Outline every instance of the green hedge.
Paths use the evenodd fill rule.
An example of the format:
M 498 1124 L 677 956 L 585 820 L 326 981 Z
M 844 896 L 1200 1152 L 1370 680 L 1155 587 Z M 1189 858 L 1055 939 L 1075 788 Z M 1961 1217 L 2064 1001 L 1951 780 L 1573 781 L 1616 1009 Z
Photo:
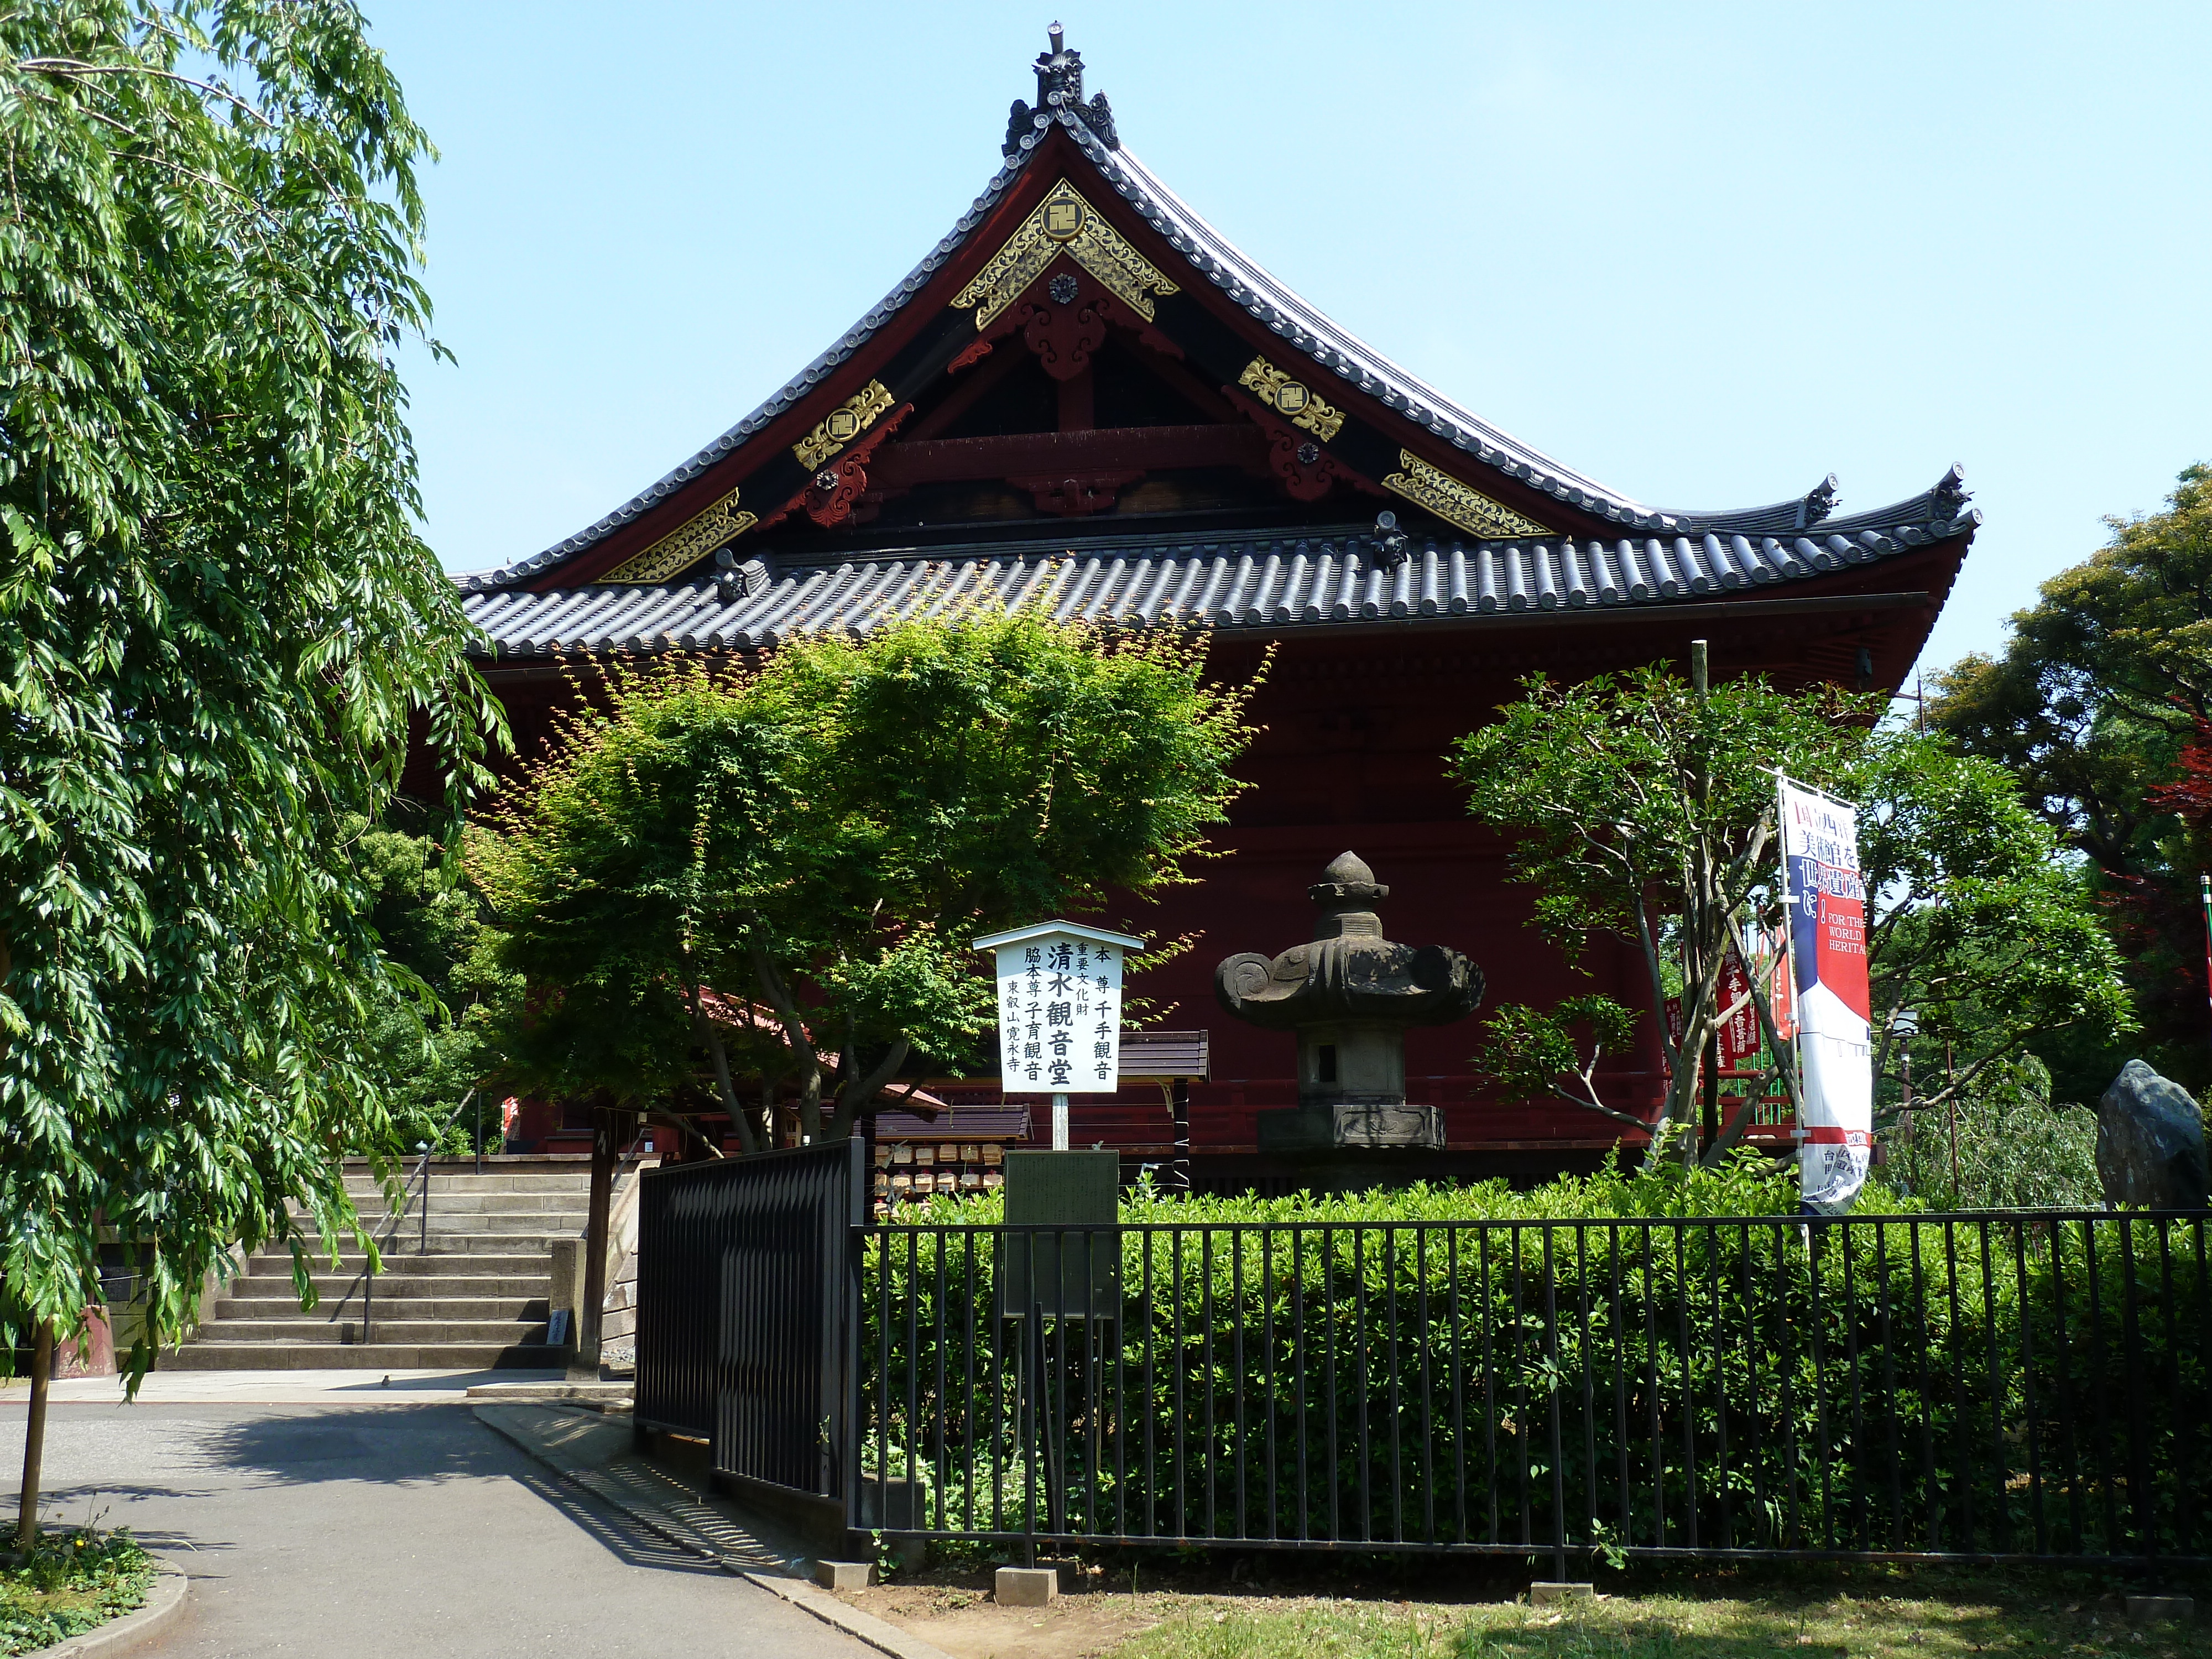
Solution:
M 1142 1193 L 1124 1205 L 1111 1320 L 1048 1322 L 1042 1358 L 1024 1365 L 1025 1322 L 996 1316 L 997 1198 L 938 1201 L 870 1239 L 863 1342 L 864 1470 L 921 1482 L 933 1531 L 1021 1532 L 1036 1486 L 1038 1530 L 1160 1538 L 1300 1537 L 1522 1548 L 1564 1536 L 1577 1547 L 1818 1549 L 2075 1555 L 2212 1554 L 2212 1402 L 2203 1357 L 2212 1311 L 2202 1224 L 2094 1217 L 1937 1218 L 1900 1206 L 1812 1230 L 1771 1212 L 1778 1188 L 1750 1167 L 1668 1182 L 1606 1176 L 1516 1194 L 1498 1185 L 1325 1200 L 1180 1200 Z M 1049 1407 L 1039 1428 L 1021 1395 L 1040 1363 Z

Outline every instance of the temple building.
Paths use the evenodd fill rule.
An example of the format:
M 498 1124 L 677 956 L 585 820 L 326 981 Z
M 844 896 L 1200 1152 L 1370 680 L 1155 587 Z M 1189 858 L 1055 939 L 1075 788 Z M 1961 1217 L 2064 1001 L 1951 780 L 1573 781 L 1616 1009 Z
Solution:
M 1132 992 L 1175 1005 L 1164 1024 L 1209 1033 L 1202 1077 L 1186 1085 L 1194 1165 L 1207 1185 L 1282 1179 L 1261 1152 L 1257 1115 L 1298 1104 L 1293 1039 L 1224 1014 L 1212 984 L 1218 959 L 1310 918 L 1307 889 L 1349 850 L 1390 890 L 1389 914 L 1480 965 L 1493 999 L 1536 1001 L 1600 988 L 1642 1006 L 1629 954 L 1594 951 L 1577 975 L 1526 925 L 1532 894 L 1506 881 L 1503 843 L 1470 821 L 1444 768 L 1447 748 L 1538 669 L 1559 678 L 1686 656 L 1692 638 L 1708 640 L 1715 674 L 1894 690 L 1924 644 L 1978 524 L 1954 468 L 1917 496 L 1852 514 L 1838 512 L 1834 479 L 1771 504 L 1723 511 L 1657 508 L 1591 478 L 1512 436 L 1376 352 L 1242 253 L 1136 158 L 1058 29 L 1036 64 L 1036 101 L 1014 103 L 998 169 L 969 211 L 884 298 L 779 392 L 639 495 L 544 551 L 460 581 L 484 639 L 482 667 L 527 752 L 578 672 L 668 653 L 754 656 L 802 629 L 850 629 L 985 596 L 1135 628 L 1206 626 L 1221 675 L 1243 677 L 1274 646 L 1241 797 L 1201 884 L 1112 923 L 1204 939 Z M 1474 1075 L 1474 1019 L 1407 1032 L 1405 1099 L 1442 1110 L 1437 1171 L 1534 1173 L 1593 1164 L 1618 1138 L 1613 1123 L 1565 1105 L 1501 1100 Z M 1077 1101 L 1074 1143 L 1117 1145 L 1134 1161 L 1168 1156 L 1170 1088 L 1134 1079 L 1115 1102 Z M 1619 1106 L 1647 1109 L 1660 1089 L 1656 1040 L 1606 1080 Z M 994 1078 L 928 1084 L 962 1112 L 1000 1107 Z

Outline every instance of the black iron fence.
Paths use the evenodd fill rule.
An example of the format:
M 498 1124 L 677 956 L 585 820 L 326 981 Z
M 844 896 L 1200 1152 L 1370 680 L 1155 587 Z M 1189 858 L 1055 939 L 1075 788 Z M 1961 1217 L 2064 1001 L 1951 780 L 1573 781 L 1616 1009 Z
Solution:
M 637 1420 L 712 1440 L 716 1470 L 836 1504 L 847 1527 L 1018 1545 L 1121 1544 L 1455 1552 L 1549 1557 L 1560 1572 L 1591 1557 L 1787 1557 L 2203 1564 L 2212 1561 L 2212 1296 L 2204 1215 L 2030 1212 L 1802 1222 L 1787 1218 L 1140 1225 L 1102 1230 L 865 1224 L 860 1152 L 838 1146 L 647 1174 L 641 1197 Z
M 645 1172 L 640 1194 L 635 1421 L 712 1442 L 715 1472 L 842 1502 L 848 1497 L 858 1368 L 853 1349 L 860 1291 L 856 1231 L 865 1216 L 863 1146 L 856 1141 Z
M 862 1260 L 857 1481 L 882 1490 L 909 1534 L 1003 1541 L 1448 1551 L 1569 1558 L 1693 1556 L 2203 1562 L 2212 1556 L 2212 1406 L 2204 1340 L 2212 1331 L 2204 1217 L 2023 1212 L 1826 1221 L 1761 1218 L 1149 1226 L 1060 1234 L 1057 1249 L 1007 1249 L 1009 1228 L 889 1227 L 854 1234 Z

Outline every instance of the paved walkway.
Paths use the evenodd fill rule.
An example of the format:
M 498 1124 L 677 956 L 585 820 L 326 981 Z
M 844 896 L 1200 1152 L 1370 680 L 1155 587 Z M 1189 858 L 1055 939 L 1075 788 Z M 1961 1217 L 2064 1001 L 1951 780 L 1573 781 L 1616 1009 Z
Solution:
M 448 1403 L 460 1401 L 475 1387 L 561 1381 L 564 1374 L 558 1370 L 514 1370 L 373 1371 L 356 1369 L 282 1370 L 155 1370 L 145 1376 L 137 1397 L 141 1403 L 331 1404 Z M 50 1397 L 56 1402 L 116 1404 L 123 1399 L 122 1382 L 118 1377 L 85 1377 L 56 1381 Z M 0 1388 L 0 1403 L 22 1404 L 27 1399 L 28 1382 L 16 1377 Z
M 46 1461 L 50 1520 L 124 1524 L 183 1566 L 195 1582 L 186 1617 L 149 1652 L 203 1659 L 285 1655 L 539 1659 L 665 1654 L 812 1659 L 882 1659 L 880 1655 L 763 1591 L 666 1544 L 617 1510 L 587 1498 L 477 1419 L 469 1406 L 419 1401 L 381 1405 L 57 1402 L 49 1419 Z M 9 1389 L 0 1402 L 0 1469 L 9 1512 L 21 1453 L 22 1392 Z

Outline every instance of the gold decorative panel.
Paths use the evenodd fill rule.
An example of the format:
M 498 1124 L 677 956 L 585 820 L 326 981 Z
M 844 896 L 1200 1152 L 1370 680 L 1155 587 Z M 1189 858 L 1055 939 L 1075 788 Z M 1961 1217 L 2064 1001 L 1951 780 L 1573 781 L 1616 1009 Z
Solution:
M 1293 425 L 1312 433 L 1324 442 L 1334 439 L 1341 427 L 1346 416 L 1315 395 L 1310 387 L 1267 362 L 1263 357 L 1255 356 L 1239 376 L 1239 384 L 1250 390 L 1261 401 L 1291 419 Z
M 1497 501 L 1416 457 L 1411 451 L 1401 450 L 1401 470 L 1381 479 L 1382 484 L 1474 536 L 1488 539 L 1551 535 L 1545 526 Z
M 890 393 L 879 381 L 872 380 L 861 391 L 830 413 L 793 448 L 800 463 L 811 469 L 818 468 L 895 405 Z
M 757 522 L 757 514 L 737 508 L 740 491 L 733 489 L 728 495 L 599 580 L 607 584 L 648 585 L 665 581 Z
M 1118 299 L 1149 322 L 1154 319 L 1153 296 L 1176 294 L 1178 287 L 1139 253 L 1063 178 L 952 301 L 952 308 L 975 308 L 977 331 L 986 330 L 1060 253 L 1066 252 Z

